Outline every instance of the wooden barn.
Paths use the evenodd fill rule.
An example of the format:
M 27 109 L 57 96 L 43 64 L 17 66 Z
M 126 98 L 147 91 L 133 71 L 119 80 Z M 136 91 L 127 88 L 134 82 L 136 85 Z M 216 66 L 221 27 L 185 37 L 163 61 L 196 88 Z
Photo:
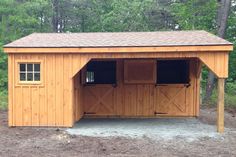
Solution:
M 34 33 L 4 46 L 4 50 L 8 55 L 9 97 L 9 126 L 43 126 L 72 127 L 74 123 L 84 117 L 195 117 L 199 115 L 200 80 L 202 64 L 206 65 L 218 78 L 218 103 L 217 126 L 219 132 L 223 132 L 224 128 L 224 81 L 228 76 L 228 59 L 229 53 L 233 48 L 232 43 L 204 31 L 171 31 L 169 32 L 134 32 L 112 33 Z

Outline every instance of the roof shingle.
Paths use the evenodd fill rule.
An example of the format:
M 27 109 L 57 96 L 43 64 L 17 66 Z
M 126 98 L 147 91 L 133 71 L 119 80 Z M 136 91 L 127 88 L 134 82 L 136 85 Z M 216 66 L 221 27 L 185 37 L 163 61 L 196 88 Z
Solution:
M 229 42 L 205 31 L 165 31 L 163 32 L 130 32 L 108 33 L 104 32 L 98 33 L 34 33 L 32 34 L 17 40 L 4 46 L 5 47 L 27 47 L 31 48 L 36 47 L 49 47 L 47 48 L 54 47 L 93 47 L 132 47 L 161 46 L 190 46 L 213 45 L 233 45 Z

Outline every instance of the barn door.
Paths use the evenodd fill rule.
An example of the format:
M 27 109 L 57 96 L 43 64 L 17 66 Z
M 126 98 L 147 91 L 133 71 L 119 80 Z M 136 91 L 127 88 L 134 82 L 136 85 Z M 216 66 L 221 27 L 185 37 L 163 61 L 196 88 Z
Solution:
M 188 114 L 187 106 L 187 102 L 186 99 L 187 99 L 186 94 L 187 87 L 184 85 L 165 85 L 161 86 L 158 86 L 157 89 L 157 93 L 155 107 L 155 114 L 158 115 L 180 116 L 183 115 L 183 116 Z
M 115 115 L 114 102 L 114 87 L 111 85 L 93 85 L 89 86 L 85 86 L 84 89 L 83 94 L 83 98 L 84 114 L 87 115 L 99 115 L 104 116 L 111 115 Z

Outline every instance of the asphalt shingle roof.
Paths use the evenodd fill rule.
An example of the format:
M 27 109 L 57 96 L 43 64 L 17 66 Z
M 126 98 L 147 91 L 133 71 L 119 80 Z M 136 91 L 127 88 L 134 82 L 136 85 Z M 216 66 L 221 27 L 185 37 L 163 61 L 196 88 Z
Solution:
M 27 47 L 31 48 L 36 47 L 49 47 L 47 48 L 54 47 L 131 47 L 160 46 L 191 46 L 214 45 L 233 45 L 229 42 L 205 31 L 164 31 L 162 32 L 130 32 L 108 33 L 109 32 L 99 33 L 34 33 L 32 34 L 17 40 L 4 46 L 5 47 Z

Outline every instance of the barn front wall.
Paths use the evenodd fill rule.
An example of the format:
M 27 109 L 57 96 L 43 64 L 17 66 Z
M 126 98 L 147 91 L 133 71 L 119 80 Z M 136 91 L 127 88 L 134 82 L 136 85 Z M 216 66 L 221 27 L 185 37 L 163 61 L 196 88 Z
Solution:
M 126 67 L 124 67 L 124 62 L 130 60 L 122 59 L 115 59 L 117 66 L 116 71 L 117 81 L 115 86 L 111 84 L 82 85 L 82 104 L 83 112 L 86 117 L 92 117 L 97 116 L 104 117 L 108 116 L 113 117 L 146 117 L 169 116 L 197 116 L 199 108 L 198 105 L 200 103 L 195 101 L 199 99 L 198 94 L 199 88 L 199 79 L 195 72 L 197 68 L 198 59 L 189 59 L 190 66 L 189 71 L 190 71 L 189 76 L 190 80 L 189 84 L 156 84 L 156 80 L 154 83 L 144 83 L 144 80 L 135 83 L 125 82 L 125 78 L 124 76 Z M 140 64 L 139 68 L 145 67 L 145 64 L 150 63 L 154 63 L 154 66 L 156 66 L 156 59 L 138 59 L 139 63 L 135 60 L 131 60 L 136 62 Z M 130 69 L 129 73 L 135 72 L 134 66 L 133 69 Z M 141 78 L 146 76 L 136 76 Z M 148 71 L 147 67 L 145 71 Z
M 117 53 L 101 54 L 91 53 L 87 54 L 71 53 L 47 53 L 43 54 L 37 53 L 8 53 L 9 97 L 9 126 L 55 126 L 70 127 L 86 113 L 96 112 L 99 115 L 130 116 L 153 116 L 155 111 L 157 113 L 167 113 L 168 116 L 197 116 L 199 111 L 199 81 L 201 65 L 200 60 L 216 73 L 217 76 L 223 78 L 227 77 L 227 66 L 228 52 L 207 53 L 185 52 L 154 53 Z M 122 68 L 124 58 L 150 58 L 159 59 L 168 58 L 181 59 L 186 58 L 191 60 L 191 70 L 190 74 L 191 80 L 191 86 L 187 88 L 183 86 L 159 86 L 139 84 L 125 85 L 121 78 L 123 73 Z M 118 67 L 118 86 L 115 88 L 108 86 L 95 86 L 91 87 L 81 85 L 81 69 L 92 59 L 114 59 L 121 58 L 117 61 Z M 33 84 L 22 83 L 18 81 L 19 75 L 19 69 L 18 64 L 26 62 L 41 62 L 41 83 Z M 100 94 L 109 96 L 98 100 L 96 95 L 98 91 L 105 91 Z M 100 108 L 95 107 L 101 100 L 106 105 L 108 104 L 112 106 L 104 106 Z M 217 53 L 225 57 L 224 61 L 218 59 Z M 208 58 L 207 63 L 203 62 L 202 56 Z M 89 96 L 94 92 L 96 99 Z M 168 108 L 163 107 L 165 103 L 169 104 Z M 175 96 L 178 91 L 181 96 Z M 88 102 L 93 99 L 95 102 Z M 165 101 L 160 101 L 160 99 L 165 99 Z M 179 101 L 180 103 L 175 103 Z

